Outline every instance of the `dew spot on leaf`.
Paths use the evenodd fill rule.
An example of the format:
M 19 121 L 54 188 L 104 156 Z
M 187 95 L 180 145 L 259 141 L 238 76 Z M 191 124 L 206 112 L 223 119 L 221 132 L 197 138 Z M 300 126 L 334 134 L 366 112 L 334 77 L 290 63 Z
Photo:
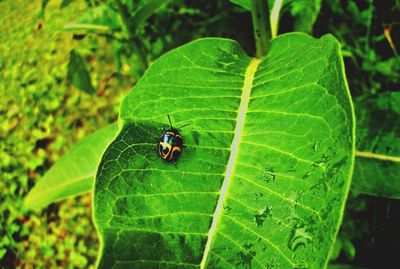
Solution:
M 274 172 L 273 168 L 265 168 L 263 177 L 264 181 L 264 183 L 271 183 L 275 181 L 276 175 Z
M 259 227 L 263 226 L 263 224 L 266 220 L 268 217 L 272 217 L 272 208 L 269 206 L 265 206 L 260 210 L 259 210 L 257 214 L 254 215 L 254 220 L 257 226 Z
M 291 239 L 289 243 L 289 248 L 293 251 L 294 251 L 299 247 L 302 245 L 302 246 L 307 247 L 308 243 L 309 243 L 313 240 L 312 239 L 311 235 L 307 232 L 305 227 L 301 227 L 303 228 L 296 228 Z
M 252 268 L 252 260 L 256 255 L 256 253 L 254 249 L 253 251 L 253 246 L 255 246 L 251 243 L 247 243 L 243 244 L 243 250 L 238 253 L 237 255 L 239 259 L 237 265 L 243 268 L 249 269 Z

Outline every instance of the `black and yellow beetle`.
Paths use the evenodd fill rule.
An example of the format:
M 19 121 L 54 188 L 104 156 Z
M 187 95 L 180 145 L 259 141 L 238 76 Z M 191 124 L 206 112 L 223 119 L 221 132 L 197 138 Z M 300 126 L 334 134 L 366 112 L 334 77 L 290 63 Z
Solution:
M 184 147 L 183 143 L 183 139 L 179 132 L 179 129 L 185 126 L 190 125 L 188 124 L 183 126 L 179 128 L 174 128 L 173 129 L 169 114 L 168 116 L 167 114 L 170 125 L 170 129 L 166 130 L 162 125 L 163 135 L 158 138 L 157 148 L 159 156 L 165 161 L 170 162 L 176 163 L 176 162 L 182 151 Z

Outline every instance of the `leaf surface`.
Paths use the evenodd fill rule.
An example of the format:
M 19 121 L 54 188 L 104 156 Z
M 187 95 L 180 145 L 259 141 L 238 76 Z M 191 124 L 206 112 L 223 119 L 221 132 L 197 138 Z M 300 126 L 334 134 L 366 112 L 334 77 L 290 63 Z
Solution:
M 102 154 L 115 136 L 117 132 L 117 124 L 112 124 L 97 131 L 83 139 L 71 148 L 61 159 L 56 162 L 36 185 L 32 189 L 25 198 L 24 204 L 24 208 L 28 210 L 33 210 L 37 211 L 47 206 L 51 203 L 87 192 L 91 191 L 97 167 L 100 161 Z
M 104 154 L 96 178 L 94 197 L 94 220 L 101 239 L 101 247 L 98 268 L 262 268 L 276 266 L 283 268 L 324 268 L 342 217 L 342 212 L 349 188 L 354 154 L 354 122 L 351 102 L 346 84 L 338 42 L 331 36 L 315 39 L 303 34 L 286 34 L 278 37 L 270 43 L 268 56 L 260 60 L 249 57 L 235 41 L 223 39 L 200 39 L 169 52 L 154 63 L 123 102 L 120 111 L 121 130 Z M 191 124 L 181 130 L 186 147 L 176 165 L 164 162 L 154 149 L 156 145 L 154 138 L 162 135 L 161 124 L 168 124 L 167 113 L 171 116 L 173 127 Z
M 96 91 L 92 84 L 89 71 L 86 65 L 84 58 L 75 50 L 70 50 L 70 57 L 68 65 L 67 77 L 67 81 L 77 88 L 88 94 L 94 94 Z
M 64 27 L 65 30 L 76 30 L 99 31 L 104 31 L 108 32 L 115 31 L 120 31 L 122 28 L 122 22 L 118 13 L 114 9 L 107 5 L 102 5 L 92 8 L 90 8 L 79 16 L 75 21 L 67 24 Z
M 143 26 L 142 24 L 150 17 L 154 14 L 161 8 L 173 1 L 171 0 L 150 0 L 148 1 L 142 1 L 141 4 L 137 10 L 132 17 L 132 22 L 131 20 L 130 25 L 134 28 L 142 28 Z
M 312 33 L 312 29 L 315 22 L 318 16 L 321 6 L 321 0 L 292 0 L 290 4 L 291 4 L 291 11 L 290 9 L 291 14 L 294 18 L 294 30 L 307 33 Z
M 354 172 L 354 178 L 351 191 L 377 196 L 400 199 L 400 92 L 388 92 L 357 98 L 355 104 L 357 119 L 357 145 L 356 160 Z

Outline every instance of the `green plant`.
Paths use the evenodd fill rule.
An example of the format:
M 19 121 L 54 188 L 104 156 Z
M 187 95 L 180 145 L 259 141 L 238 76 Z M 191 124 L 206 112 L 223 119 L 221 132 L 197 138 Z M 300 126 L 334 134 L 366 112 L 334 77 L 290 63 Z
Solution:
M 67 74 L 68 52 L 76 46 L 70 32 L 59 32 L 66 20 L 73 20 L 76 14 L 84 10 L 86 6 L 76 1 L 67 8 L 60 11 L 56 2 L 52 1 L 48 6 L 48 13 L 44 19 L 37 19 L 40 1 L 17 1 L 0 1 L 0 21 L 3 26 L 0 30 L 0 91 L 2 95 L 0 102 L 0 155 L 1 159 L 0 168 L 0 268 L 52 268 L 63 267 L 86 268 L 95 262 L 98 240 L 90 219 L 90 196 L 81 197 L 77 199 L 66 201 L 61 205 L 52 205 L 36 214 L 22 214 L 22 208 L 24 197 L 50 166 L 58 160 L 74 143 L 100 127 L 116 120 L 119 101 L 125 94 L 129 84 L 123 77 L 118 80 L 112 79 L 107 83 L 114 91 L 106 90 L 102 96 L 96 95 L 89 96 L 70 89 L 64 80 Z M 103 77 L 109 64 L 103 52 L 98 52 L 95 56 L 96 61 L 91 62 L 91 72 L 94 77 Z M 89 45 L 86 39 L 82 44 Z M 104 52 L 109 48 L 105 45 Z M 40 30 L 37 25 L 43 25 Z
M 89 9 L 78 17 L 75 21 L 68 23 L 64 26 L 64 31 L 72 31 L 82 36 L 79 39 L 86 37 L 86 35 L 95 35 L 97 39 L 103 38 L 112 45 L 112 54 L 117 73 L 124 73 L 127 71 L 122 70 L 123 65 L 127 65 L 129 70 L 128 73 L 136 78 L 141 76 L 151 60 L 152 57 L 159 55 L 159 53 L 153 44 L 146 44 L 146 39 L 142 38 L 146 22 L 153 14 L 173 0 L 159 0 L 139 1 L 137 4 L 132 1 L 126 1 L 117 0 L 113 1 L 88 1 Z M 78 51 L 71 51 L 69 63 L 68 74 L 67 80 L 77 88 L 87 93 L 91 94 L 95 93 L 92 84 L 87 66 L 84 59 Z M 166 47 L 166 40 L 159 39 L 157 41 L 161 47 Z M 65 7 L 72 1 L 67 1 L 69 3 L 61 2 L 60 9 Z
M 183 234 L 188 233 L 183 224 L 192 223 L 199 223 L 198 235 L 177 237 L 173 237 L 171 230 L 165 230 L 171 233 L 169 237 L 157 235 L 163 233 L 163 220 L 159 219 L 153 223 L 146 218 L 145 212 L 151 213 L 154 208 L 161 210 L 162 206 L 147 207 L 147 201 L 155 205 L 163 201 L 144 197 L 152 188 L 160 191 L 166 182 L 179 178 L 195 180 L 190 184 L 183 186 L 171 184 L 176 188 L 195 188 L 190 192 L 196 192 L 200 187 L 202 169 L 208 167 L 211 173 L 215 173 L 221 177 L 224 173 L 224 167 L 230 161 L 223 148 L 235 148 L 236 143 L 232 146 L 230 142 L 237 134 L 232 136 L 224 135 L 211 138 L 209 134 L 202 135 L 200 130 L 209 130 L 219 132 L 232 131 L 234 127 L 230 124 L 217 126 L 208 120 L 199 120 L 206 116 L 215 119 L 225 118 L 229 122 L 234 121 L 236 115 L 234 111 L 241 107 L 238 103 L 241 92 L 236 93 L 236 96 L 211 94 L 207 91 L 207 101 L 200 103 L 190 103 L 200 110 L 204 108 L 211 110 L 205 116 L 203 112 L 187 111 L 187 104 L 181 99 L 206 98 L 202 93 L 202 87 L 217 88 L 227 88 L 227 85 L 231 85 L 232 89 L 241 89 L 240 84 L 245 85 L 242 89 L 250 87 L 252 83 L 256 84 L 257 80 L 253 81 L 251 71 L 245 72 L 248 62 L 254 63 L 258 60 L 251 61 L 237 45 L 228 40 L 218 40 L 209 39 L 200 40 L 177 49 L 169 53 L 153 64 L 142 80 L 138 84 L 133 92 L 124 101 L 120 111 L 120 129 L 116 138 L 111 144 L 103 157 L 99 170 L 95 192 L 95 219 L 103 239 L 104 248 L 99 265 L 108 268 L 107 262 L 112 263 L 119 259 L 130 259 L 130 255 L 139 245 L 142 250 L 141 257 L 153 257 L 165 259 L 172 257 L 172 262 L 182 261 L 205 264 L 206 259 L 202 259 L 202 247 L 205 242 L 208 229 L 207 221 L 213 213 L 216 200 L 211 198 L 207 208 L 196 207 L 196 210 L 203 209 L 197 217 L 186 222 L 184 217 L 172 217 L 170 223 L 179 220 L 179 224 L 183 230 L 178 231 Z M 265 265 L 272 266 L 295 263 L 298 267 L 312 266 L 317 267 L 326 264 L 328 260 L 328 254 L 336 234 L 337 228 L 340 223 L 341 214 L 350 182 L 349 177 L 351 173 L 351 161 L 353 154 L 351 145 L 352 125 L 351 111 L 348 97 L 345 93 L 345 84 L 342 70 L 340 54 L 335 40 L 326 36 L 318 41 L 302 35 L 288 34 L 277 38 L 271 42 L 268 55 L 262 58 L 260 65 L 265 65 L 266 70 L 273 69 L 272 73 L 267 71 L 265 84 L 271 87 L 272 92 L 269 103 L 256 102 L 256 97 L 250 96 L 249 112 L 252 104 L 260 107 L 258 110 L 275 108 L 267 111 L 272 119 L 264 125 L 260 125 L 260 119 L 254 122 L 254 126 L 250 124 L 250 130 L 267 130 L 271 129 L 278 132 L 282 132 L 280 136 L 275 138 L 254 136 L 256 140 L 250 142 L 268 146 L 266 150 L 258 150 L 257 156 L 243 158 L 240 154 L 244 151 L 251 151 L 240 143 L 238 158 L 250 159 L 247 164 L 248 168 L 241 167 L 240 171 L 244 171 L 246 177 L 257 174 L 250 169 L 260 170 L 265 183 L 278 181 L 280 177 L 291 176 L 295 178 L 300 178 L 306 182 L 315 182 L 314 186 L 303 186 L 299 184 L 292 186 L 294 190 L 290 191 L 290 186 L 283 185 L 277 189 L 278 194 L 287 191 L 287 198 L 295 203 L 293 207 L 289 207 L 284 210 L 274 210 L 275 206 L 271 207 L 269 203 L 277 203 L 279 207 L 283 202 L 283 197 L 269 200 L 265 196 L 260 190 L 261 186 L 257 187 L 256 193 L 261 193 L 260 197 L 248 198 L 257 201 L 264 201 L 264 206 L 249 210 L 245 207 L 232 215 L 242 221 L 248 216 L 252 223 L 245 223 L 245 227 L 257 227 L 251 228 L 253 232 L 261 230 L 264 224 L 267 225 L 267 221 L 280 214 L 283 216 L 290 212 L 288 219 L 281 217 L 292 225 L 286 232 L 280 232 L 272 242 L 272 248 L 278 246 L 283 238 L 290 238 L 283 250 L 296 256 L 285 259 L 286 253 L 269 256 L 263 253 L 260 241 L 268 242 L 267 238 L 257 239 L 243 233 L 243 244 L 238 246 L 229 246 L 229 239 L 225 240 L 218 239 L 221 230 L 231 232 L 235 230 L 231 227 L 237 224 L 228 221 L 230 212 L 235 207 L 227 204 L 221 214 L 222 218 L 221 222 L 223 227 L 214 225 L 217 237 L 214 242 L 219 248 L 231 250 L 215 254 L 215 256 L 223 255 L 219 266 L 223 266 L 223 260 L 227 259 L 228 264 L 246 267 L 252 265 L 257 267 Z M 164 122 L 166 113 L 174 115 L 176 123 L 190 121 L 194 122 L 188 131 L 184 132 L 185 136 L 194 150 L 186 149 L 182 158 L 175 167 L 165 166 L 150 149 L 152 147 L 151 138 L 157 135 L 158 126 Z M 328 92 L 339 100 L 338 105 L 329 105 L 332 99 L 318 95 L 318 89 L 316 85 L 315 95 L 308 93 L 307 98 L 321 97 L 327 103 L 314 102 L 318 105 L 312 106 L 316 114 L 307 115 L 311 110 L 307 110 L 312 102 L 302 102 L 304 91 L 299 91 L 299 96 L 291 95 L 286 99 L 278 99 L 279 90 L 286 87 L 290 90 L 297 92 L 297 85 L 290 84 L 305 78 L 311 79 L 311 85 L 316 84 L 312 77 L 318 74 L 326 74 L 323 80 L 317 80 Z M 146 252 L 147 248 L 137 243 L 127 245 L 125 240 L 119 240 L 118 234 L 123 234 L 125 239 L 131 238 L 130 244 L 141 238 L 152 239 L 155 243 L 159 242 L 159 249 L 164 249 L 161 254 Z M 131 195 L 138 192 L 139 186 L 127 186 L 127 181 L 132 178 L 146 180 L 142 190 L 144 198 L 140 200 L 135 198 L 115 198 L 114 194 L 118 196 Z M 307 215 L 298 203 L 315 210 L 312 206 L 320 206 L 318 212 L 330 209 L 329 216 L 326 221 L 319 220 Z M 389 110 L 395 110 L 398 101 L 389 98 L 379 97 L 378 109 Z M 394 192 L 388 194 L 370 184 L 362 186 L 354 191 L 365 192 L 375 195 L 399 195 Z M 387 152 L 375 154 L 371 161 L 375 166 L 379 159 L 376 155 L 385 155 L 384 160 L 389 161 L 395 170 L 398 162 L 396 155 L 397 149 L 389 151 L 395 156 L 388 157 Z M 312 168 L 300 167 L 294 165 L 297 169 L 291 169 L 290 156 L 297 158 L 297 153 L 304 157 L 300 159 L 313 163 Z M 290 61 L 285 60 L 285 56 L 292 60 L 293 55 L 280 53 L 285 48 L 294 54 L 297 52 L 300 59 L 298 63 L 282 64 Z M 322 127 L 317 130 L 310 127 L 314 121 L 318 123 L 318 118 L 326 120 L 329 127 L 325 131 Z M 132 229 L 139 226 L 141 230 L 144 224 L 151 228 L 157 227 L 157 230 L 146 232 L 124 231 L 125 228 Z M 239 168 L 237 168 L 233 183 L 237 182 L 238 187 L 230 187 L 231 190 L 246 190 L 240 183 L 240 177 Z M 170 97 L 166 91 L 162 95 L 154 93 L 160 87 L 177 88 Z M 396 141 L 396 136 L 389 136 L 396 133 L 391 128 L 381 130 L 380 136 L 388 131 L 387 142 Z M 191 205 L 195 204 L 196 200 L 183 194 L 186 200 L 181 207 L 192 209 Z M 287 123 L 284 131 L 275 128 L 284 123 L 297 114 L 294 127 Z M 324 110 L 326 106 L 339 109 L 336 114 L 332 108 L 334 116 L 324 117 Z M 156 107 L 156 117 L 150 117 L 155 112 L 145 109 L 142 102 L 149 102 Z M 149 172 L 145 169 L 139 167 L 150 166 L 165 171 L 158 175 L 154 172 Z M 219 154 L 219 158 L 213 159 L 214 165 L 202 164 L 203 158 L 212 159 L 215 154 Z M 325 197 L 321 203 L 311 203 L 310 196 Z M 227 106 L 225 111 L 218 112 L 216 101 L 219 98 L 225 98 L 224 102 L 218 101 L 218 108 L 223 105 Z M 282 140 L 285 135 L 294 135 L 293 144 L 286 145 L 281 141 L 293 141 L 289 138 Z M 197 171 L 200 175 L 185 176 L 185 172 L 190 172 L 189 168 L 201 170 Z M 302 45 L 312 47 L 306 56 L 300 57 L 303 48 Z M 274 167 L 257 167 L 263 164 L 264 160 L 275 163 Z M 167 106 L 162 102 L 163 98 L 174 102 L 172 107 Z M 279 69 L 282 65 L 293 72 L 285 77 L 284 69 Z M 310 152 L 322 153 L 317 159 L 307 155 Z M 274 99 L 287 103 L 287 109 L 278 110 L 286 107 L 277 104 Z M 368 169 L 363 163 L 365 159 L 361 159 L 360 164 L 356 169 Z M 103 185 L 105 181 L 110 181 L 112 193 Z M 178 208 L 165 206 L 168 210 L 164 214 L 172 213 Z M 257 47 L 266 49 L 265 40 L 257 43 Z M 257 91 L 263 91 L 271 89 L 259 87 L 252 90 L 255 95 Z M 209 194 L 218 193 L 219 187 L 214 185 Z M 200 55 L 206 51 L 209 56 L 206 60 L 195 55 Z M 240 203 L 247 200 L 243 196 L 235 205 L 240 208 Z M 323 178 L 336 179 L 332 184 L 326 182 Z M 164 205 L 179 204 L 175 200 L 164 203 Z M 364 99 L 360 99 L 360 115 L 364 115 L 361 109 Z M 331 192 L 338 192 L 340 196 L 326 195 Z M 306 65 L 310 59 L 315 60 L 315 64 Z M 330 203 L 331 207 L 325 208 L 321 205 L 325 203 Z M 137 169 L 143 169 L 130 173 L 124 170 Z M 322 231 L 325 226 L 331 228 L 330 232 Z M 241 195 L 233 191 L 233 195 L 228 192 L 228 198 L 235 195 Z M 315 250 L 316 242 L 325 242 L 318 245 L 319 250 Z M 251 114 L 245 117 L 246 122 L 251 120 Z M 272 147 L 271 141 L 280 146 L 276 148 Z M 360 116 L 360 119 L 370 119 L 370 116 Z M 301 138 L 303 133 L 309 134 L 309 137 Z M 117 257 L 110 256 L 110 252 L 116 253 Z M 160 263 L 165 266 L 169 265 L 168 261 Z M 268 155 L 261 159 L 262 153 L 268 153 Z M 176 177 L 175 173 L 180 171 L 182 175 Z M 197 80 L 201 81 L 201 85 L 192 82 Z M 261 48 L 257 54 L 261 56 L 263 52 Z M 207 205 L 205 197 L 201 205 Z M 392 184 L 387 184 L 385 188 L 390 189 Z M 311 91 L 312 86 L 308 86 L 304 88 Z M 286 116 L 280 116 L 273 117 L 274 113 Z M 328 69 L 323 69 L 325 61 Z M 238 100 L 230 102 L 230 97 Z M 117 153 L 121 151 L 121 156 L 117 158 Z M 139 262 L 131 262 L 135 264 L 145 265 Z M 216 261 L 210 258 L 209 264 Z M 294 104 L 294 109 L 300 110 L 292 110 L 291 104 Z M 274 149 L 278 149 L 278 153 L 273 153 Z M 386 173 L 387 169 L 382 169 L 382 173 Z M 274 78 L 281 78 L 275 83 Z M 236 254 L 231 249 L 238 249 Z M 133 155 L 139 158 L 132 160 Z M 255 154 L 256 148 L 250 152 Z M 361 153 L 359 157 L 367 157 Z M 217 140 L 220 144 L 213 145 Z M 245 98 L 240 102 L 245 104 Z M 224 156 L 226 162 L 221 162 Z M 222 206 L 222 200 L 217 203 Z M 220 161 L 221 167 L 216 166 Z M 207 146 L 211 152 L 207 153 Z M 113 208 L 109 204 L 116 204 Z M 209 244 L 205 244 L 207 251 Z M 369 136 L 376 137 L 375 133 Z M 187 89 L 185 91 L 179 90 L 183 88 Z M 173 68 L 173 73 L 168 71 Z M 190 77 L 191 83 L 187 84 Z M 305 120 L 310 116 L 310 121 Z M 117 161 L 122 159 L 122 164 Z M 391 178 L 396 179 L 396 174 Z M 208 175 L 206 180 L 211 180 Z M 168 252 L 175 249 L 174 253 Z M 253 70 L 257 78 L 257 72 Z M 174 81 L 173 85 L 168 81 Z M 137 107 L 133 111 L 131 107 Z M 127 148 L 127 144 L 133 146 Z M 266 186 L 274 186 L 272 183 Z M 337 156 L 330 160 L 333 155 Z M 98 161 L 93 159 L 94 164 Z M 381 186 L 378 179 L 377 184 Z M 204 218 L 199 216 L 205 214 Z M 131 214 L 137 216 L 132 218 Z M 333 92 L 328 91 L 334 88 Z M 300 191 L 301 187 L 306 188 Z M 260 223 L 261 228 L 257 229 Z M 186 244 L 185 240 L 191 243 Z M 264 31 L 262 26 L 260 31 Z M 205 145 L 205 149 L 200 148 Z M 261 265 L 259 264 L 261 255 Z M 131 133 L 135 134 L 132 138 Z M 184 72 L 180 73 L 182 68 Z M 214 95 L 218 96 L 212 99 Z M 243 139 L 242 142 L 248 142 Z M 245 124 L 244 135 L 246 129 Z M 164 187 L 172 187 L 168 185 Z

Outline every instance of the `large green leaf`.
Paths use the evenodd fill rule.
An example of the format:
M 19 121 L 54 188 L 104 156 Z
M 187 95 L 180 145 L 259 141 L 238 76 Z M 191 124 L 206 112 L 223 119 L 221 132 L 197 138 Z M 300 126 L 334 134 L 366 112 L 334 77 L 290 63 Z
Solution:
M 357 98 L 355 103 L 357 116 L 357 142 L 356 163 L 352 187 L 352 191 L 377 196 L 381 196 L 400 199 L 400 92 L 392 92 Z
M 97 173 L 94 194 L 94 220 L 101 239 L 101 247 L 98 268 L 267 268 L 275 265 L 284 268 L 321 268 L 325 266 L 340 223 L 351 179 L 354 151 L 354 121 L 351 102 L 344 75 L 343 66 L 338 42 L 331 36 L 315 39 L 307 35 L 294 33 L 280 36 L 269 43 L 269 54 L 263 60 L 253 59 L 246 55 L 235 41 L 223 39 L 200 39 L 169 52 L 154 63 L 123 102 L 120 111 L 121 130 L 104 154 Z M 173 126 L 189 125 L 181 130 L 186 146 L 176 165 L 164 162 L 155 151 L 154 137 L 162 135 L 161 124 L 168 124 L 167 113 L 171 116 Z
M 58 160 L 28 194 L 24 202 L 25 209 L 30 210 L 39 210 L 53 202 L 57 201 L 80 194 L 91 191 L 97 167 L 100 161 L 101 155 L 117 133 L 117 124 L 113 124 L 101 129 L 86 137 L 75 145 L 59 160 Z

